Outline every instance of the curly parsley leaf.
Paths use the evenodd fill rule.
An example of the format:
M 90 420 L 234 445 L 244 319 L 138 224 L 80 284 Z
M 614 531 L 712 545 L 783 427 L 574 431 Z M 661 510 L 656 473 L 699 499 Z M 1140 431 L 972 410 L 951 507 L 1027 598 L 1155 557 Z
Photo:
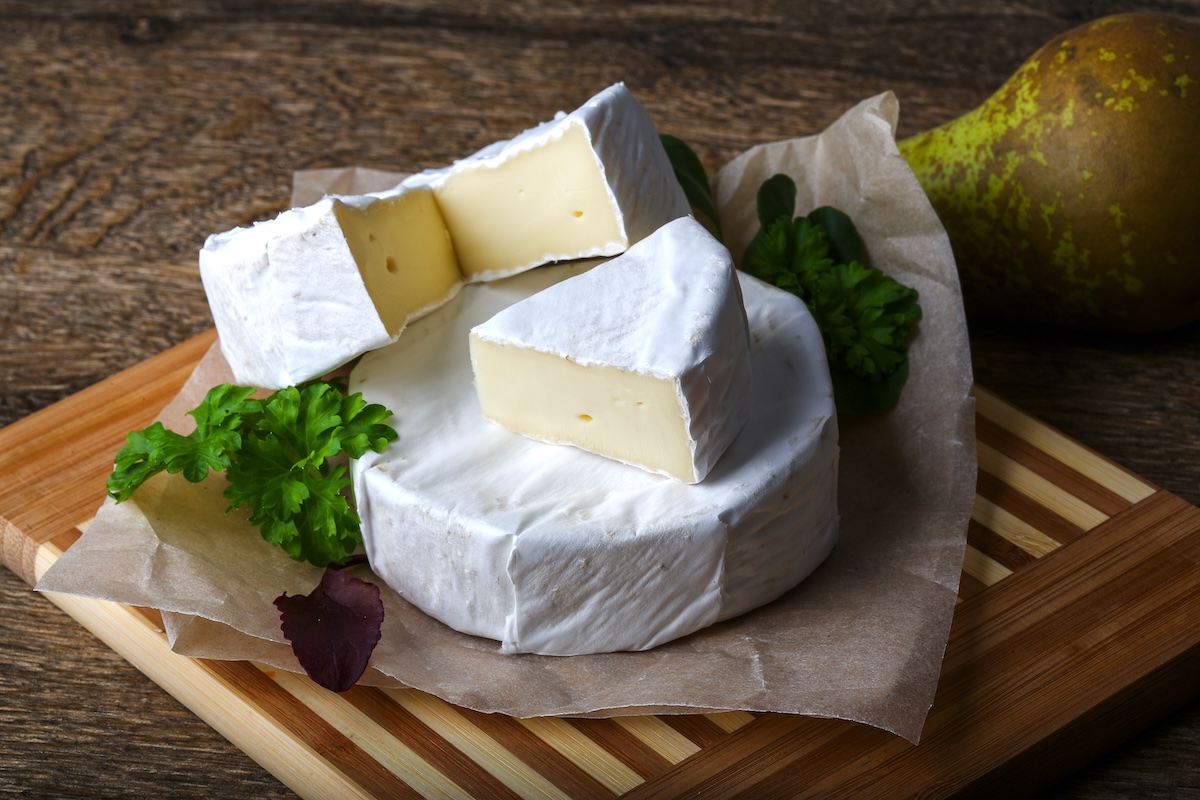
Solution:
M 777 174 L 763 183 L 756 198 L 760 229 L 742 258 L 742 270 L 799 296 L 807 304 L 823 336 L 839 414 L 862 414 L 885 410 L 896 403 L 908 374 L 907 345 L 921 316 L 917 291 L 864 264 L 861 238 L 849 217 L 834 207 L 820 207 L 804 217 L 793 217 L 795 187 L 791 177 Z
M 161 423 L 155 423 L 140 431 L 131 432 L 115 458 L 114 469 L 107 482 L 107 492 L 119 502 L 128 499 L 137 488 L 154 474 L 164 471 L 174 474 L 181 473 L 191 482 L 201 482 L 211 470 L 222 471 L 228 468 L 231 454 L 241 447 L 240 429 L 246 416 L 253 416 L 261 410 L 258 401 L 250 399 L 253 389 L 226 384 L 212 388 L 196 409 L 187 412 L 196 420 L 196 427 L 190 435 L 185 436 L 166 429 Z
M 361 523 L 346 498 L 351 482 L 340 456 L 360 457 L 369 450 L 379 452 L 398 437 L 394 430 L 382 422 L 392 414 L 379 404 L 369 404 L 357 393 L 347 396 L 341 383 L 314 382 L 282 389 L 261 400 L 252 398 L 254 388 L 225 384 L 212 388 L 198 407 L 188 413 L 197 420 L 196 429 L 187 437 L 169 430 L 158 423 L 130 434 L 117 456 L 107 490 L 119 502 L 127 499 L 146 479 L 162 471 L 181 474 L 192 483 L 202 481 L 211 470 L 224 471 L 229 484 L 224 492 L 232 508 L 245 508 L 265 539 L 283 548 L 293 558 L 324 566 L 345 560 L 361 545 Z
M 339 437 L 343 448 L 350 458 L 358 459 L 368 450 L 380 452 L 391 442 L 397 438 L 396 431 L 383 423 L 392 413 L 379 404 L 367 404 L 359 393 L 346 396 L 342 401 L 340 415 L 343 421 L 343 428 Z
M 719 241 L 723 239 L 715 201 L 705 168 L 697 155 L 683 140 L 668 134 L 660 134 L 660 139 L 667 154 L 677 180 L 683 189 L 690 206 L 706 218 L 708 228 Z

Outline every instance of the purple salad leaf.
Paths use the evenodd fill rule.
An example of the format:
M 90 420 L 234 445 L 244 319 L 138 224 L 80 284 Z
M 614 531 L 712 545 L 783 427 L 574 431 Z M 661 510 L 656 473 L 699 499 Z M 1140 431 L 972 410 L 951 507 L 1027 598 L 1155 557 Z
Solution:
M 315 682 L 335 692 L 345 691 L 355 684 L 365 670 L 371 655 L 380 638 L 384 611 L 378 587 L 332 566 L 326 569 L 319 585 L 308 595 L 282 595 L 274 601 L 280 612 L 282 630 L 304 670 Z

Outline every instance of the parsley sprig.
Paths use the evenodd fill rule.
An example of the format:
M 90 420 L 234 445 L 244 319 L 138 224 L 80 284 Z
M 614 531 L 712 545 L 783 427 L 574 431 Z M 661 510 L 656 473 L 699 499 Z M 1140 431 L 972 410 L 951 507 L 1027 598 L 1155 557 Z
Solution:
M 760 230 L 748 247 L 741 263 L 745 271 L 799 296 L 809 308 L 824 339 L 838 411 L 845 414 L 863 414 L 888 409 L 896 403 L 908 375 L 907 345 L 921 316 L 917 290 L 902 284 L 877 269 L 864 265 L 862 242 L 849 216 L 830 206 L 821 207 L 802 217 L 794 217 L 795 183 L 789 176 L 778 174 L 764 182 L 756 198 Z
M 392 414 L 384 406 L 366 403 L 359 392 L 348 396 L 342 383 L 317 381 L 282 389 L 261 400 L 253 397 L 255 389 L 226 383 L 212 388 L 198 407 L 188 412 L 196 421 L 196 429 L 186 437 L 157 423 L 128 435 L 125 446 L 118 452 L 107 486 L 109 494 L 121 503 L 152 475 L 165 471 L 199 483 L 213 470 L 225 472 L 228 483 L 224 495 L 232 508 L 245 508 L 265 539 L 283 548 L 292 558 L 323 566 L 345 561 L 362 543 L 360 521 L 345 496 L 351 481 L 342 454 L 356 459 L 369 450 L 379 452 L 397 437 L 396 431 L 382 422 Z
M 921 317 L 917 291 L 866 265 L 861 238 L 848 215 L 828 205 L 801 217 L 794 217 L 796 186 L 789 176 L 778 174 L 764 181 L 755 196 L 760 229 L 741 259 L 740 269 L 802 298 L 815 319 L 825 345 L 838 413 L 848 415 L 865 414 L 885 410 L 895 405 L 909 374 L 907 346 Z M 701 162 L 684 142 L 664 134 L 663 141 L 676 173 L 694 210 L 716 217 L 715 203 Z

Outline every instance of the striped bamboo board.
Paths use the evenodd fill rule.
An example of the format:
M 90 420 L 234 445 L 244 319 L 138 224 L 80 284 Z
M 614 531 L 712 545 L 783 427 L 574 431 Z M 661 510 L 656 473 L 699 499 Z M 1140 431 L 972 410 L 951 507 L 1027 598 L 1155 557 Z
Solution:
M 1200 641 L 1200 511 L 980 389 L 977 428 L 980 471 L 958 604 L 935 703 L 918 746 L 869 727 L 837 720 L 736 712 L 598 720 L 518 719 L 460 709 L 422 692 L 358 687 L 337 696 L 301 677 L 248 663 L 193 660 L 171 653 L 155 612 L 63 595 L 51 599 L 303 797 L 667 798 L 672 797 L 882 797 L 1018 796 L 1054 782 L 1195 694 Z M 0 432 L 0 473 L 10 478 L 0 490 L 0 526 L 5 564 L 32 583 L 77 537 L 103 496 L 103 482 L 124 432 L 145 425 L 176 391 L 213 339 L 205 334 Z M 60 447 L 73 442 L 66 470 Z

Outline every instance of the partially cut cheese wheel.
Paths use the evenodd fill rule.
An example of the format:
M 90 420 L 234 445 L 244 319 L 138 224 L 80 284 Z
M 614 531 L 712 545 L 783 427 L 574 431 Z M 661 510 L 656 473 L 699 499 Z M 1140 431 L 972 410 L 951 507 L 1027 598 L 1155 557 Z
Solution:
M 407 323 L 451 298 L 463 281 L 490 280 L 558 260 L 619 253 L 669 220 L 688 214 L 689 206 L 647 112 L 621 83 L 599 93 L 580 108 L 446 167 L 414 176 L 391 191 L 360 197 L 328 197 L 309 207 L 285 212 L 275 219 L 210 237 L 200 253 L 200 271 L 226 358 L 238 382 L 274 389 L 312 379 L 396 338 Z
M 568 444 L 689 483 L 702 481 L 746 421 L 751 380 L 749 343 L 745 310 L 730 254 L 696 219 L 685 217 L 672 221 L 613 260 L 508 307 L 471 331 L 470 350 L 483 415 L 520 434 L 551 443 Z

